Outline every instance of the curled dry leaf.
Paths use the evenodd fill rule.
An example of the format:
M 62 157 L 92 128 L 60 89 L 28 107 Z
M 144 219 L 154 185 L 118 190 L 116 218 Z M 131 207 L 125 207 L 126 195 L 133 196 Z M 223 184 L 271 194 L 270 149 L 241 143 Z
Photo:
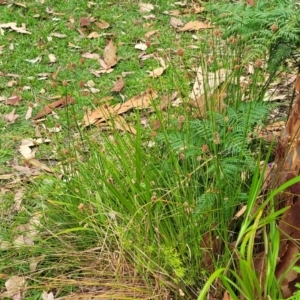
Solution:
M 110 40 L 104 49 L 104 60 L 107 66 L 107 70 L 108 69 L 117 64 L 118 59 L 116 54 L 117 50 L 117 49 L 112 40 Z
M 119 92 L 124 88 L 125 84 L 123 77 L 120 77 L 116 82 L 114 85 L 114 86 L 111 90 L 111 92 Z

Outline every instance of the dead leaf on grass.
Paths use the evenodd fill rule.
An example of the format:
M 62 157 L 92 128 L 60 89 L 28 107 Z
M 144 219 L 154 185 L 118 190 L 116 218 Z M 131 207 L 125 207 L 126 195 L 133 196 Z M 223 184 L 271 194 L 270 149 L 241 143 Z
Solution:
M 119 92 L 124 88 L 125 84 L 123 77 L 120 77 L 116 82 L 111 90 L 111 92 Z
M 156 19 L 156 16 L 154 14 L 151 14 L 147 15 L 143 15 L 143 18 L 147 20 L 152 20 Z
M 221 300 L 232 300 L 231 296 L 230 295 L 227 291 L 225 291 L 223 297 L 223 299 Z
M 110 125 L 114 128 L 121 130 L 126 131 L 135 135 L 136 135 L 136 129 L 128 124 L 124 118 L 125 117 L 123 117 L 119 115 L 115 115 L 109 122 L 108 120 L 108 125 Z
M 25 235 L 20 235 L 16 236 L 16 237 L 13 242 L 13 246 L 16 248 L 21 248 L 25 246 L 33 246 L 34 244 L 34 243 L 33 239 Z
M 18 114 L 15 114 L 15 109 L 14 109 L 8 114 L 3 115 L 4 120 L 11 124 L 14 123 L 19 116 Z
M 177 30 L 181 31 L 179 32 L 190 31 L 195 31 L 202 30 L 206 29 L 213 28 L 213 25 L 209 24 L 211 23 L 206 23 L 199 21 L 191 21 L 187 23 L 181 28 Z
M 99 107 L 95 110 L 91 112 L 86 113 L 81 124 L 85 127 L 92 125 L 96 123 L 105 122 L 113 117 L 118 114 L 122 114 L 133 108 L 139 109 L 143 109 L 151 107 L 151 101 L 157 97 L 157 92 L 149 89 L 144 92 L 140 94 L 135 96 L 123 103 L 118 104 L 113 107 L 106 104 Z
M 70 95 L 66 95 L 68 96 L 62 98 L 59 100 L 55 101 L 48 105 L 43 108 L 33 119 L 34 120 L 40 119 L 41 118 L 51 113 L 53 109 L 58 108 L 62 108 L 68 105 L 71 105 L 75 103 L 75 100 Z
M 25 189 L 20 189 L 15 193 L 14 198 L 14 210 L 18 212 L 20 212 L 22 210 L 22 206 L 21 206 L 24 194 L 25 194 Z
M 37 265 L 44 260 L 45 256 L 46 255 L 40 255 L 42 256 L 34 257 L 29 258 L 29 263 L 30 261 L 29 267 L 31 272 L 35 272 L 37 268 Z
M 50 64 L 51 63 L 55 63 L 56 61 L 57 60 L 55 55 L 53 54 L 49 54 L 48 56 Z
M 53 173 L 52 169 L 50 168 L 46 165 L 38 160 L 34 158 L 32 158 L 28 160 L 28 163 L 29 165 L 41 170 L 43 170 L 49 173 Z
M 144 51 L 149 47 L 145 44 L 147 43 L 140 42 L 134 46 L 134 48 L 140 50 Z
M 82 54 L 83 59 L 84 58 L 91 59 L 99 59 L 100 57 L 100 55 L 95 53 L 85 52 L 87 53 Z
M 147 72 L 149 75 L 149 77 L 156 78 L 160 76 L 164 73 L 165 69 L 164 67 L 161 67 L 157 68 L 152 71 L 147 71 Z
M 151 4 L 145 3 L 139 3 L 140 11 L 142 13 L 147 13 L 151 12 L 154 8 L 155 7 Z
M 229 70 L 224 69 L 220 69 L 215 72 L 207 72 L 200 67 L 197 69 L 197 74 L 193 89 L 189 97 L 191 101 L 190 104 L 192 107 L 197 108 L 200 116 L 205 117 L 207 110 L 222 111 L 225 107 L 224 99 L 226 95 L 222 89 L 221 84 L 225 81 L 228 71 Z
M 42 300 L 55 300 L 55 298 L 52 292 L 48 293 L 45 291 L 43 291 L 42 296 Z
M 8 82 L 7 85 L 8 87 L 12 87 L 16 85 L 17 85 L 17 81 L 13 80 L 12 80 Z
M 243 206 L 235 215 L 233 219 L 237 219 L 238 218 L 244 214 L 247 208 L 246 204 L 245 206 L 244 204 Z
M 107 66 L 107 69 L 111 68 L 111 67 L 116 65 L 118 60 L 117 55 L 116 56 L 117 49 L 112 40 L 110 40 L 104 49 L 104 60 Z
M 80 20 L 80 26 L 82 27 L 86 27 L 90 26 L 90 22 L 89 18 L 83 17 L 81 17 Z
M 12 276 L 5 282 L 6 292 L 3 293 L 3 296 L 6 297 L 10 297 L 14 299 L 21 299 L 21 291 L 24 286 L 25 286 L 26 280 L 25 282 L 25 277 L 15 275 L 13 276 Z
M 37 138 L 39 139 L 34 139 L 28 138 L 30 139 L 23 139 L 19 148 L 19 152 L 21 153 L 24 158 L 29 160 L 35 157 L 36 147 L 40 145 L 41 144 L 46 143 L 46 144 L 51 142 L 51 140 L 49 139 Z
M 177 29 L 182 27 L 184 24 L 180 19 L 173 17 L 170 19 L 170 25 L 173 27 Z
M 144 35 L 145 37 L 145 38 L 149 39 L 150 37 L 158 33 L 160 31 L 158 30 L 153 30 L 148 32 Z
M 57 32 L 55 32 L 51 34 L 51 36 L 59 38 L 65 38 L 68 36 L 66 34 L 62 34 Z
M 16 32 L 24 34 L 29 34 L 30 36 L 31 32 L 27 31 L 25 23 L 24 24 L 23 22 L 21 27 L 18 27 L 16 22 L 10 22 L 8 23 L 0 24 L 0 29 L 5 28 L 3 29 L 10 28 L 12 30 L 16 31 Z M 3 33 L 4 35 L 4 32 Z
M 13 178 L 14 176 L 15 175 L 11 173 L 9 174 L 1 174 L 0 176 L 0 180 L 9 180 Z
M 90 39 L 95 38 L 99 38 L 101 35 L 98 33 L 96 32 L 92 32 L 86 37 Z
M 25 61 L 26 61 L 33 64 L 40 62 L 42 59 L 43 58 L 39 56 L 33 59 L 25 59 Z
M 20 102 L 22 98 L 20 95 L 14 95 L 10 97 L 9 97 L 6 102 L 7 106 L 8 105 L 16 106 L 19 105 Z
M 105 29 L 109 28 L 110 24 L 107 22 L 103 20 L 98 21 L 100 22 L 96 22 L 94 23 L 97 27 L 101 29 Z
M 196 5 L 191 6 L 193 7 L 185 8 L 183 9 L 182 12 L 184 15 L 191 14 L 198 14 L 206 10 L 205 9 L 205 8 L 201 6 L 194 4 Z
M 33 110 L 33 107 L 37 105 L 35 104 L 30 103 L 29 102 L 28 107 L 25 117 L 25 120 L 27 120 L 31 118 Z

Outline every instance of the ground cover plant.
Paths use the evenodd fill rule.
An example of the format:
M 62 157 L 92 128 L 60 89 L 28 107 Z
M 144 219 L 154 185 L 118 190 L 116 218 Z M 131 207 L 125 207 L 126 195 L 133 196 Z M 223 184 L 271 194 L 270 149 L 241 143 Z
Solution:
M 219 19 L 219 10 L 239 16 L 244 12 L 248 14 L 246 20 L 256 17 L 257 9 L 275 7 L 276 1 L 249 1 L 213 3 L 161 1 L 107 1 L 69 2 L 40 0 L 22 2 L 0 1 L 1 18 L 0 23 L 0 110 L 1 114 L 0 185 L 0 252 L 0 297 L 12 299 L 189 299 L 256 297 L 280 298 L 283 278 L 295 264 L 293 260 L 278 278 L 274 274 L 282 239 L 277 224 L 278 218 L 285 215 L 289 204 L 277 208 L 274 202 L 277 195 L 297 182 L 298 178 L 282 178 L 273 186 L 265 184 L 264 173 L 275 169 L 268 162 L 275 161 L 279 167 L 280 156 L 272 151 L 277 141 L 269 139 L 278 123 L 270 125 L 270 115 L 277 109 L 271 100 L 278 100 L 282 94 L 289 100 L 288 88 L 297 78 L 283 62 L 297 47 L 297 39 L 284 40 L 294 47 L 269 70 L 268 57 L 276 30 L 271 28 L 275 18 L 282 29 L 281 21 L 290 19 L 293 3 L 286 1 L 289 10 L 281 17 L 278 10 L 268 23 L 255 26 L 259 44 L 264 46 L 259 53 L 249 51 L 249 40 L 255 37 L 251 30 L 246 37 L 233 26 L 227 27 L 227 18 Z M 268 266 L 261 270 L 262 277 L 253 270 L 257 253 L 263 253 Z M 297 157 L 288 151 L 290 142 L 282 142 L 287 156 Z M 290 125 L 288 134 L 295 136 L 295 126 Z M 271 84 L 276 77 L 282 81 L 281 85 Z M 288 82 L 282 93 L 283 77 Z M 259 35 L 262 26 L 267 35 Z M 261 191 L 270 188 L 265 197 Z M 296 157 L 292 164 L 297 165 Z

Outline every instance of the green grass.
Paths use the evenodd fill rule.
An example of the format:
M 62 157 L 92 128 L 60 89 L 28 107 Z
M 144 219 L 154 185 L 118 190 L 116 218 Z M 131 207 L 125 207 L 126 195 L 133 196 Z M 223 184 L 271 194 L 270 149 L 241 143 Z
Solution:
M 34 1 L 26 1 L 26 8 L 17 4 L 0 6 L 1 23 L 16 22 L 25 23 L 30 36 L 6 30 L 0 41 L 4 47 L 0 56 L 1 68 L 6 74 L 17 74 L 15 86 L 7 87 L 11 77 L 0 76 L 0 96 L 10 97 L 14 92 L 23 96 L 15 112 L 20 115 L 14 124 L 8 124 L 1 118 L 0 174 L 17 172 L 12 168 L 17 165 L 24 167 L 30 163 L 17 152 L 22 139 L 36 137 L 37 131 L 30 120 L 24 120 L 28 105 L 35 102 L 33 116 L 55 96 L 73 95 L 76 104 L 57 111 L 59 120 L 50 115 L 38 127 L 42 137 L 51 139 L 51 143 L 39 145 L 36 155 L 38 160 L 53 168 L 54 173 L 41 172 L 39 176 L 17 173 L 13 179 L 1 181 L 0 226 L 0 292 L 5 292 L 4 282 L 13 275 L 26 277 L 25 299 L 41 299 L 43 291 L 53 292 L 55 296 L 70 299 L 76 295 L 93 294 L 106 299 L 160 299 L 168 297 L 179 298 L 183 292 L 186 299 L 203 299 L 218 276 L 222 281 L 221 294 L 226 289 L 233 295 L 238 292 L 246 296 L 257 287 L 255 274 L 249 273 L 255 225 L 262 229 L 268 224 L 275 233 L 275 220 L 278 212 L 273 212 L 274 219 L 260 214 L 273 197 L 267 199 L 255 216 L 248 215 L 258 196 L 261 180 L 257 161 L 271 156 L 262 141 L 248 138 L 256 125 L 262 125 L 271 106 L 257 101 L 264 81 L 264 69 L 256 68 L 253 74 L 247 74 L 247 64 L 239 56 L 239 48 L 232 43 L 223 41 L 216 31 L 208 30 L 195 33 L 185 32 L 179 34 L 169 25 L 170 17 L 165 11 L 175 9 L 172 1 L 153 1 L 156 20 L 144 20 L 135 1 L 66 2 L 45 0 L 44 4 Z M 154 113 L 146 110 L 128 112 L 123 116 L 137 131 L 136 135 L 120 131 L 113 126 L 105 132 L 96 127 L 82 128 L 81 123 L 85 110 L 95 109 L 100 99 L 112 95 L 112 104 L 121 103 L 142 92 L 149 88 L 158 92 L 158 99 L 153 100 Z M 205 80 L 205 103 L 211 107 L 210 101 L 218 102 L 222 93 L 227 107 L 224 111 L 209 111 L 205 119 L 199 118 L 199 108 L 190 106 L 190 95 L 199 65 L 206 73 L 225 68 L 229 71 L 216 94 Z M 84 52 L 98 53 L 101 57 L 107 39 L 112 39 L 117 47 L 119 60 L 112 73 L 95 77 L 90 71 L 100 68 L 97 60 L 81 59 Z M 151 30 L 159 30 L 159 36 L 153 36 L 147 54 L 155 53 L 164 58 L 168 66 L 163 75 L 155 79 L 149 77 L 147 72 L 160 66 L 155 59 L 140 60 L 134 45 L 143 40 L 145 33 Z M 90 16 L 110 23 L 109 29 L 100 30 L 93 25 L 86 29 L 87 33 L 94 31 L 107 34 L 95 39 L 82 38 L 78 31 L 80 18 Z M 177 91 L 182 104 L 161 111 L 158 106 L 165 96 L 170 96 Z M 120 94 L 109 92 L 122 72 L 135 72 L 124 78 L 125 87 Z M 26 189 L 20 212 L 14 209 L 14 195 L 21 187 Z M 95 94 L 81 92 L 88 80 L 93 80 L 100 93 Z M 240 208 L 247 203 L 248 207 L 244 220 L 234 222 L 233 217 Z M 238 240 L 236 252 L 241 259 L 240 265 L 234 266 L 235 262 L 229 244 Z M 207 18 L 205 14 L 179 16 L 183 22 Z M 0 111 L 3 116 L 14 108 L 0 101 Z M 245 91 L 239 83 L 241 76 L 246 76 L 251 83 Z M 47 129 L 59 124 L 63 127 L 59 133 L 49 133 Z M 23 245 L 16 245 L 16 238 L 21 235 L 27 239 Z M 30 260 L 40 257 L 37 267 L 30 267 Z M 48 54 L 55 54 L 57 62 L 49 64 Z M 208 232 L 212 234 L 212 241 L 202 244 Z M 42 61 L 32 64 L 25 60 L 40 57 Z M 263 290 L 269 292 L 276 285 L 273 281 Z M 39 80 L 39 73 L 49 73 L 46 79 Z M 219 246 L 213 252 L 211 248 L 216 239 Z M 53 33 L 65 34 L 66 38 L 56 38 Z M 183 56 L 177 54 L 178 49 L 184 49 Z M 144 24 L 152 22 L 152 26 L 143 28 Z M 57 78 L 51 76 L 60 68 Z M 23 86 L 30 86 L 28 90 L 22 91 Z M 72 48 L 69 42 L 81 48 Z M 211 263 L 207 263 L 209 252 Z

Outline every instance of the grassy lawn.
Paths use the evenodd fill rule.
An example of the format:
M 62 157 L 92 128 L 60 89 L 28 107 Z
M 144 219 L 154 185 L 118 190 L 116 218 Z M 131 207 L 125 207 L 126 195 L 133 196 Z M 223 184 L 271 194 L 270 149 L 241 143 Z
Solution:
M 246 42 L 233 37 L 223 38 L 223 24 L 214 26 L 215 12 L 210 2 L 202 6 L 198 0 L 189 3 L 159 0 L 142 3 L 138 1 L 67 1 L 29 0 L 24 2 L 0 1 L 0 296 L 4 299 L 204 299 L 208 298 L 239 299 L 237 295 L 247 297 L 252 294 L 280 295 L 280 286 L 272 272 L 276 266 L 277 252 L 271 246 L 267 256 L 269 283 L 260 285 L 260 278 L 252 268 L 252 250 L 261 242 L 279 244 L 276 219 L 284 210 L 275 211 L 271 204 L 276 193 L 262 197 L 263 173 L 273 159 L 272 145 L 257 137 L 256 128 L 265 126 L 275 105 L 263 100 L 272 78 L 280 78 L 279 60 L 272 64 L 273 70 L 267 70 L 266 51 L 257 47 L 251 53 Z

